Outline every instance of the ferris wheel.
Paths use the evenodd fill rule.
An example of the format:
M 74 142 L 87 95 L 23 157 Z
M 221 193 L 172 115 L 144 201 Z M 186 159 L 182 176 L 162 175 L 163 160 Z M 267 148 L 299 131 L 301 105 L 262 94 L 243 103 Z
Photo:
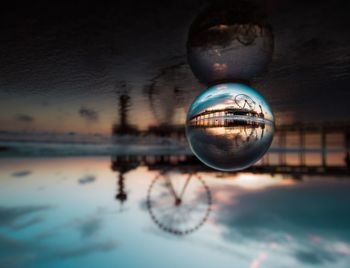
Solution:
M 185 235 L 195 231 L 203 225 L 209 216 L 212 201 L 209 189 L 200 176 L 190 173 L 183 174 L 178 172 L 174 172 L 173 171 L 160 173 L 152 182 L 148 190 L 147 203 L 148 210 L 152 219 L 160 229 L 175 235 Z
M 237 95 L 236 95 L 234 100 L 236 104 L 237 104 L 239 108 L 246 109 L 254 110 L 256 103 L 252 98 L 245 94 L 239 94 Z

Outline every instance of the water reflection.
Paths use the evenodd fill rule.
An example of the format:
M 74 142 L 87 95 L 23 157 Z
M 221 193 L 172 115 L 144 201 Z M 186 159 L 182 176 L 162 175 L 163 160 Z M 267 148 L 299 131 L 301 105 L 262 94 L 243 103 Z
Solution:
M 202 178 L 196 174 L 190 173 L 181 173 L 177 170 L 162 172 L 153 180 L 148 191 L 147 200 L 147 207 L 153 221 L 164 231 L 177 235 L 185 235 L 193 232 L 199 229 L 207 220 L 210 212 L 212 200 L 209 189 Z
M 210 167 L 221 170 L 238 170 L 246 168 L 254 163 L 261 158 L 268 149 L 272 141 L 274 130 L 274 118 L 270 108 L 262 96 L 249 87 L 242 84 L 227 83 L 217 85 L 209 88 L 195 99 L 189 110 L 187 121 L 187 137 L 193 153 L 202 161 Z
M 127 199 L 127 192 L 125 188 L 125 176 L 128 172 L 137 168 L 140 164 L 140 162 L 136 156 L 123 155 L 119 155 L 117 156 L 113 156 L 112 158 L 111 169 L 118 172 L 117 191 L 115 198 L 119 201 L 121 205 L 121 210 L 123 204 Z
M 239 267 L 254 267 L 257 262 L 268 267 L 326 267 L 347 268 L 350 258 L 350 240 L 349 195 L 350 183 L 346 180 L 338 180 L 334 177 L 311 177 L 307 175 L 296 180 L 291 174 L 278 175 L 243 173 L 224 173 L 211 170 L 200 170 L 201 166 L 192 159 L 181 156 L 164 156 L 137 155 L 120 157 L 114 155 L 111 159 L 106 157 L 1 159 L 0 164 L 0 244 L 1 248 L 0 263 L 5 267 L 12 267 L 6 264 L 16 263 L 18 267 L 56 267 L 64 263 L 68 266 L 83 266 L 88 262 L 91 267 L 108 266 L 116 261 L 126 267 L 139 267 L 150 258 L 155 259 L 151 267 L 210 266 L 220 263 L 220 267 L 232 267 L 233 262 Z M 123 190 L 128 196 L 117 200 L 128 204 L 128 209 L 121 214 L 115 201 L 116 170 L 127 184 Z M 92 171 L 96 180 L 84 185 L 77 183 L 78 178 L 86 177 Z M 31 175 L 18 179 L 11 175 L 27 169 L 30 165 Z M 169 262 L 169 256 L 173 256 L 174 260 Z M 207 256 L 205 265 L 202 256 Z
M 212 201 L 209 188 L 201 177 L 195 173 L 188 170 L 180 170 L 172 166 L 176 157 L 172 161 L 168 158 L 163 156 L 155 157 L 159 159 L 150 159 L 153 157 L 136 155 L 117 155 L 112 157 L 111 162 L 111 169 L 118 172 L 117 185 L 117 193 L 114 198 L 120 202 L 120 211 L 123 211 L 123 204 L 128 200 L 128 191 L 126 188 L 126 177 L 129 172 L 136 169 L 141 165 L 147 165 L 149 169 L 153 169 L 160 170 L 159 174 L 153 179 L 149 187 L 147 197 L 147 207 L 151 217 L 155 224 L 165 231 L 177 235 L 185 235 L 195 231 L 203 225 L 209 216 Z M 186 157 L 180 156 L 178 160 L 186 161 Z M 180 163 L 175 160 L 176 165 Z M 164 165 L 159 165 L 161 161 Z
M 271 28 L 267 23 L 263 11 L 251 1 L 217 1 L 200 14 L 191 26 L 187 43 L 188 59 L 190 65 L 194 73 L 202 82 L 209 83 L 230 79 L 236 79 L 249 80 L 264 70 L 271 59 L 273 50 L 273 36 Z

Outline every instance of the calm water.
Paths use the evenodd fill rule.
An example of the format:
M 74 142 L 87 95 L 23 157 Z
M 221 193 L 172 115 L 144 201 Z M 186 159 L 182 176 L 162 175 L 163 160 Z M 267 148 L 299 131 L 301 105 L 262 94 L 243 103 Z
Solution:
M 290 176 L 253 175 L 248 173 L 226 174 L 211 172 L 196 173 L 190 170 L 163 170 L 135 164 L 113 164 L 110 157 L 85 157 L 81 158 L 4 158 L 0 160 L 0 267 L 239 267 L 350 267 L 350 180 L 326 177 L 307 177 L 297 180 Z

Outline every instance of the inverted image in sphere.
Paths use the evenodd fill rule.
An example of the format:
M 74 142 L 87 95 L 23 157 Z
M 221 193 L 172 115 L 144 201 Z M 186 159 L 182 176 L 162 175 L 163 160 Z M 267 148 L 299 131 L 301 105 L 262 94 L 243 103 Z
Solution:
M 225 83 L 210 87 L 198 96 L 193 102 L 187 114 L 186 127 L 186 135 L 192 151 L 203 163 L 215 169 L 226 171 L 233 171 L 245 169 L 256 162 L 263 156 L 270 146 L 273 138 L 274 130 L 274 117 L 270 107 L 265 100 L 260 94 L 250 87 L 239 83 Z
M 233 79 L 238 80 L 249 80 L 262 72 L 266 68 L 272 57 L 274 40 L 271 27 L 266 22 L 265 16 L 259 7 L 247 1 L 229 1 L 227 2 L 218 4 L 211 6 L 198 16 L 191 26 L 187 43 L 187 55 L 189 64 L 196 77 L 202 82 L 208 84 L 215 82 L 229 80 Z

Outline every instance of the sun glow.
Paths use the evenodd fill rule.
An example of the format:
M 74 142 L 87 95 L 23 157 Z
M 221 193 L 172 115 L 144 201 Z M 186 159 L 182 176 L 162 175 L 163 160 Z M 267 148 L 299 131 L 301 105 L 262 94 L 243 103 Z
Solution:
M 280 175 L 273 177 L 269 175 L 259 175 L 246 173 L 242 173 L 237 175 L 232 183 L 232 184 L 237 185 L 243 188 L 251 190 L 255 190 L 264 189 L 268 187 L 275 186 L 283 186 L 294 185 L 295 183 L 293 180 L 289 179 L 285 179 Z

